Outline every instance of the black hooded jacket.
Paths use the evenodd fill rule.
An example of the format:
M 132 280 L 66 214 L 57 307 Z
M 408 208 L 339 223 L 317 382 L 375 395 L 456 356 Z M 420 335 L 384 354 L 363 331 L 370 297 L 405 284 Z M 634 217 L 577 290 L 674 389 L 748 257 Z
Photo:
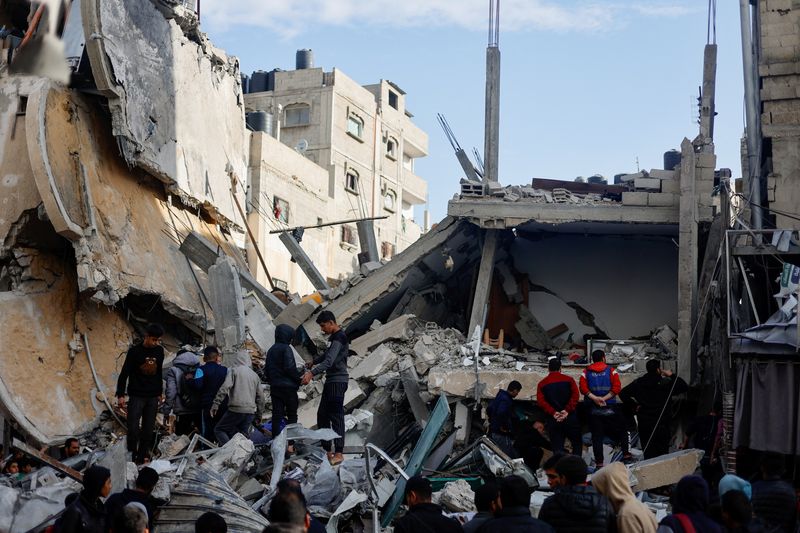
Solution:
M 582 533 L 603 533 L 616 531 L 616 517 L 610 503 L 606 497 L 601 495 L 591 486 L 578 486 L 559 487 L 554 495 L 547 498 L 540 509 L 539 518 L 552 526 L 557 533 L 567 533 L 571 532 Z
M 272 388 L 288 388 L 296 391 L 300 385 L 302 377 L 302 372 L 296 366 L 294 355 L 291 349 L 290 344 L 295 332 L 293 328 L 285 324 L 277 325 L 275 333 L 275 343 L 268 351 L 266 357 L 266 363 L 264 373 L 265 378 Z

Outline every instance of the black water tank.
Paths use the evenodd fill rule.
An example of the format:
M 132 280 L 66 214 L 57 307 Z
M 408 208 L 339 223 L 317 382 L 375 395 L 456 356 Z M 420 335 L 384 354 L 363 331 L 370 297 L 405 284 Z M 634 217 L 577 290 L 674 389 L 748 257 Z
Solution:
M 246 113 L 246 123 L 249 129 L 254 130 L 252 131 L 268 132 L 267 119 L 267 113 L 264 111 L 257 111 L 253 112 Z
M 250 80 L 249 89 L 249 93 L 254 93 L 263 92 L 268 90 L 267 86 L 268 82 L 268 73 L 262 70 L 258 70 L 253 72 Z
M 314 68 L 313 57 L 313 51 L 310 49 L 301 49 L 296 51 L 296 70 L 310 69 Z
M 664 153 L 663 160 L 665 170 L 673 170 L 680 167 L 681 161 L 681 152 L 677 150 L 673 149 Z
M 587 183 L 594 184 L 598 184 L 604 185 L 608 184 L 606 178 L 599 174 L 594 174 L 596 175 L 591 176 L 587 179 Z
M 250 82 L 250 78 L 249 76 L 245 74 L 241 74 L 241 78 L 242 92 L 244 94 L 248 94 L 249 92 Z

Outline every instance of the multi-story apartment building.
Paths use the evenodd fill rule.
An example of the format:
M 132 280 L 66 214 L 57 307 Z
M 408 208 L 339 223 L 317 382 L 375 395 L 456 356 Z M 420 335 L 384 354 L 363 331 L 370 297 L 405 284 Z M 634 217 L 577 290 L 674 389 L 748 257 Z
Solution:
M 427 183 L 414 172 L 415 160 L 428 154 L 428 135 L 412 122 L 412 115 L 406 107 L 406 94 L 394 83 L 384 80 L 372 85 L 361 86 L 337 69 L 327 72 L 320 68 L 298 68 L 291 71 L 256 72 L 245 99 L 246 111 L 251 112 L 266 111 L 265 133 L 253 132 L 250 161 L 250 190 L 251 222 L 267 254 L 275 260 L 268 263 L 272 275 L 291 290 L 303 293 L 313 289 L 296 264 L 290 262 L 288 253 L 275 235 L 267 231 L 284 227 L 307 226 L 330 221 L 383 216 L 388 218 L 375 221 L 375 235 L 380 259 L 389 259 L 419 238 L 424 229 L 414 217 L 414 207 L 427 201 Z M 331 279 L 342 278 L 358 267 L 359 241 L 355 223 L 305 231 L 302 245 L 322 274 Z

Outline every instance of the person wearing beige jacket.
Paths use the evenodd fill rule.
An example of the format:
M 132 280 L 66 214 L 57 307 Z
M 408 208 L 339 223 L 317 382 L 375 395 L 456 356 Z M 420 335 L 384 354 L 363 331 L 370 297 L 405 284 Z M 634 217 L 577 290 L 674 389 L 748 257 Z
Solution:
M 597 471 L 592 477 L 591 482 L 595 489 L 601 494 L 607 497 L 611 503 L 617 515 L 617 528 L 619 533 L 655 533 L 657 529 L 657 524 L 654 514 L 642 503 L 635 497 L 629 485 L 628 471 L 622 462 L 614 462 Z

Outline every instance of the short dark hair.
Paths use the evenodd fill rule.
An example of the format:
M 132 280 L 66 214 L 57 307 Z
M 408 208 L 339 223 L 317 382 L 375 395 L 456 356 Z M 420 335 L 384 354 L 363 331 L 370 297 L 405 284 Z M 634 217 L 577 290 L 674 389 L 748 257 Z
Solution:
M 321 324 L 325 322 L 336 322 L 336 317 L 332 312 L 327 310 L 323 310 L 316 318 L 316 323 Z
M 775 477 L 783 475 L 785 468 L 785 460 L 783 455 L 773 452 L 765 452 L 762 456 L 759 463 L 762 471 L 766 476 Z
M 651 359 L 647 361 L 646 365 L 646 369 L 647 373 L 655 373 L 661 368 L 661 364 L 660 360 L 656 359 Z
M 112 519 L 111 529 L 116 533 L 143 533 L 148 527 L 148 516 L 138 506 L 129 504 L 117 510 Z
M 594 350 L 591 354 L 592 361 L 596 363 L 602 361 L 605 357 L 605 353 L 603 350 L 597 349 L 598 350 Z
M 559 357 L 554 357 L 549 360 L 548 365 L 548 370 L 552 372 L 554 371 L 558 371 L 560 370 L 562 366 L 561 361 Z
M 485 512 L 491 510 L 491 504 L 497 499 L 499 492 L 496 482 L 490 481 L 476 488 L 474 495 L 474 503 L 478 512 Z
M 521 391 L 522 387 L 521 383 L 518 381 L 514 380 L 509 383 L 509 384 L 507 388 L 508 391 Z
M 296 525 L 305 525 L 307 511 L 304 503 L 296 493 L 287 491 L 276 493 L 271 502 L 267 518 L 272 523 L 282 523 Z
M 301 525 L 290 524 L 282 523 L 271 523 L 262 530 L 262 533 L 305 533 L 305 524 Z
M 206 512 L 197 519 L 195 523 L 195 533 L 227 533 L 227 524 L 221 516 L 213 512 Z
M 727 514 L 738 524 L 746 525 L 751 521 L 753 512 L 751 503 L 747 496 L 743 491 L 737 490 L 730 490 L 721 496 L 721 503 L 722 511 Z
M 414 492 L 422 501 L 429 501 L 432 496 L 432 489 L 430 481 L 426 478 L 422 476 L 414 476 L 406 481 L 405 494 L 406 496 L 412 492 Z
M 542 464 L 542 470 L 549 470 L 554 469 L 560 460 L 567 455 L 563 453 L 555 453 Z
M 206 362 L 215 358 L 220 354 L 218 347 L 213 345 L 208 345 L 203 351 L 203 357 Z
M 565 477 L 568 485 L 577 485 L 586 482 L 588 471 L 586 463 L 580 456 L 572 455 L 567 455 L 558 461 L 555 467 L 556 472 L 561 476 Z
M 304 506 L 306 506 L 306 500 L 302 490 L 300 482 L 297 480 L 289 478 L 284 478 L 279 481 L 276 487 L 276 493 L 289 493 L 297 495 L 301 501 Z
M 147 336 L 159 338 L 164 335 L 164 328 L 159 324 L 155 323 L 151 323 L 146 327 L 145 332 Z
M 504 508 L 513 507 L 523 507 L 528 508 L 530 504 L 530 499 L 531 491 L 525 480 L 521 476 L 511 475 L 502 479 L 500 483 L 500 496 L 502 504 Z
M 148 492 L 152 492 L 159 480 L 159 474 L 153 468 L 145 467 L 140 470 L 135 483 L 137 487 L 143 489 Z
M 79 439 L 78 439 L 74 437 L 69 437 L 71 438 L 67 438 L 64 443 L 64 447 L 67 448 L 71 445 L 72 442 L 76 442 L 79 443 Z

